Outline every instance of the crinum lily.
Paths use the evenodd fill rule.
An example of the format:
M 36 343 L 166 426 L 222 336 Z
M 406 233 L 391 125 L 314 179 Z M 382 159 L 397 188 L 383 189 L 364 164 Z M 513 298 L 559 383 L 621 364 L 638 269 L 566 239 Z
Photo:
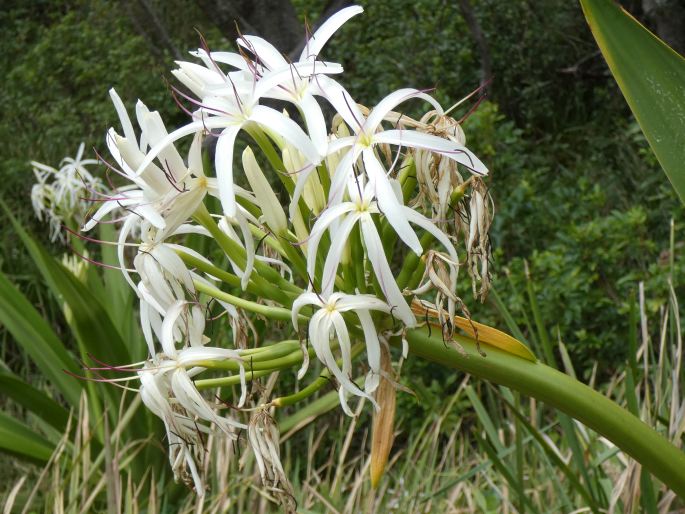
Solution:
M 294 301 L 292 311 L 292 320 L 294 327 L 298 330 L 298 315 L 301 309 L 307 305 L 319 307 L 310 320 L 308 330 L 309 339 L 319 360 L 328 368 L 340 384 L 339 395 L 342 408 L 349 416 L 353 415 L 346 401 L 345 392 L 374 401 L 370 394 L 378 387 L 380 371 L 380 344 L 377 331 L 371 316 L 371 311 L 390 313 L 390 307 L 383 301 L 371 295 L 364 294 L 352 295 L 341 293 L 333 293 L 327 298 L 312 292 L 305 292 Z M 350 375 L 352 364 L 350 335 L 342 313 L 354 311 L 359 318 L 363 330 L 370 370 L 366 378 L 365 387 L 363 391 L 351 380 Z M 338 341 L 343 368 L 338 367 L 331 346 L 332 336 Z M 307 369 L 302 368 L 297 375 L 302 376 Z
M 318 246 L 325 232 L 335 223 L 337 228 L 332 234 L 330 246 L 324 264 L 321 281 L 321 291 L 324 296 L 331 294 L 333 290 L 338 266 L 342 258 L 343 251 L 354 226 L 359 223 L 366 252 L 382 291 L 390 306 L 392 313 L 402 320 L 404 324 L 410 327 L 416 325 L 416 320 L 395 280 L 379 234 L 371 215 L 382 213 L 378 206 L 379 200 L 374 198 L 373 192 L 374 184 L 369 181 L 363 191 L 355 190 L 350 191 L 351 200 L 328 208 L 324 210 L 313 227 L 308 241 L 307 256 L 307 270 L 310 277 L 315 277 Z M 457 253 L 448 237 L 441 231 L 426 217 L 410 208 L 399 203 L 399 199 L 395 197 L 399 208 L 391 213 L 383 212 L 389 223 L 394 226 L 394 220 L 389 216 L 401 216 L 406 220 L 431 233 L 446 249 L 454 261 L 458 260 Z M 357 181 L 364 179 L 357 177 Z M 396 195 L 394 190 L 390 193 Z M 413 229 L 409 228 L 415 236 Z
M 485 175 L 488 171 L 481 161 L 465 147 L 455 142 L 432 135 L 410 130 L 379 130 L 386 115 L 400 103 L 413 98 L 419 98 L 431 103 L 436 110 L 442 113 L 442 107 L 431 97 L 417 89 L 401 89 L 385 97 L 365 118 L 354 102 L 345 102 L 345 108 L 338 113 L 348 122 L 355 135 L 338 139 L 329 145 L 330 154 L 349 147 L 348 153 L 342 158 L 334 174 L 329 195 L 329 204 L 335 205 L 341 202 L 345 193 L 351 194 L 356 187 L 357 179 L 354 174 L 354 166 L 360 156 L 364 165 L 365 174 L 373 189 L 374 196 L 377 200 L 379 209 L 385 214 L 400 238 L 419 256 L 423 251 L 417 236 L 411 228 L 401 202 L 396 193 L 396 187 L 375 152 L 375 147 L 380 144 L 385 144 L 429 150 L 454 160 L 465 166 L 475 174 Z
M 169 144 L 187 135 L 207 130 L 220 129 L 215 152 L 215 164 L 218 183 L 219 195 L 225 215 L 231 217 L 235 215 L 236 209 L 235 193 L 233 181 L 233 148 L 238 133 L 250 123 L 258 125 L 268 132 L 277 134 L 305 155 L 311 166 L 317 165 L 324 156 L 316 148 L 307 134 L 300 128 L 298 124 L 279 111 L 259 104 L 260 99 L 268 96 L 270 92 L 294 81 L 294 77 L 306 77 L 321 73 L 334 73 L 342 70 L 331 66 L 325 68 L 315 63 L 296 63 L 286 68 L 268 72 L 259 77 L 255 76 L 249 84 L 235 84 L 229 75 L 225 75 L 217 66 L 212 72 L 223 75 L 224 88 L 216 87 L 210 95 L 199 100 L 200 107 L 193 115 L 194 121 L 168 135 L 153 147 L 139 167 L 137 173 L 141 173 Z

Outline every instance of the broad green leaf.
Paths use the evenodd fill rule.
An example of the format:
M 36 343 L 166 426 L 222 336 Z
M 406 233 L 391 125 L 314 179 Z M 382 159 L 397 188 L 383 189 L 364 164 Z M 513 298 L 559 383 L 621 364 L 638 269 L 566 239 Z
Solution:
M 12 399 L 54 427 L 59 430 L 64 430 L 68 420 L 68 412 L 54 400 L 25 382 L 15 375 L 4 371 L 0 371 L 0 394 Z
M 74 361 L 49 325 L 21 293 L 18 289 L 14 287 L 4 274 L 0 273 L 0 322 L 14 338 L 20 347 L 25 350 L 39 369 L 57 388 L 71 405 L 78 406 L 82 383 L 67 374 L 64 369 L 74 373 L 80 372 Z
M 130 362 L 130 356 L 123 341 L 106 310 L 99 300 L 75 276 L 59 263 L 35 240 L 27 233 L 2 202 L 5 211 L 36 265 L 55 295 L 62 300 L 68 308 L 68 314 L 67 319 L 79 342 L 82 354 L 89 353 L 99 359 L 113 365 L 126 363 Z M 85 361 L 87 355 L 81 355 Z
M 29 427 L 3 412 L 0 410 L 0 449 L 16 455 L 30 458 L 39 461 L 44 462 L 48 460 L 54 451 L 54 445 L 35 432 Z
M 685 202 L 685 60 L 648 30 L 612 0 L 581 0 L 581 4 L 589 25 L 607 63 L 656 156 L 681 200 Z

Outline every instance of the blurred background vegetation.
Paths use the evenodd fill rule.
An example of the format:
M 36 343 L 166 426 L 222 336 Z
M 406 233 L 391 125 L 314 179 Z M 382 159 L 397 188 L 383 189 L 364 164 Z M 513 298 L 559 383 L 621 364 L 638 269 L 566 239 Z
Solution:
M 629 111 L 592 38 L 578 4 L 566 1 L 432 0 L 364 0 L 365 14 L 350 21 L 325 48 L 325 59 L 342 63 L 346 70 L 343 82 L 357 100 L 371 106 L 393 89 L 404 87 L 432 88 L 444 107 L 451 105 L 482 84 L 487 97 L 463 123 L 468 145 L 493 170 L 489 184 L 497 207 L 492 237 L 495 290 L 525 337 L 534 340 L 527 292 L 532 286 L 541 316 L 554 340 L 562 340 L 581 379 L 609 380 L 626 362 L 631 321 L 639 282 L 645 282 L 645 315 L 659 323 L 669 296 L 668 278 L 680 296 L 685 269 L 681 260 L 684 211 Z M 198 48 L 201 33 L 212 49 L 232 49 L 237 24 L 244 33 L 260 34 L 292 53 L 302 46 L 306 23 L 312 26 L 349 2 L 318 0 L 221 2 L 206 0 L 45 1 L 6 0 L 0 13 L 0 61 L 3 72 L 0 101 L 0 195 L 29 231 L 45 238 L 46 230 L 35 220 L 28 197 L 33 180 L 29 159 L 56 166 L 65 155 L 73 155 L 82 140 L 88 148 L 103 150 L 105 129 L 118 122 L 106 91 L 113 86 L 129 106 L 139 97 L 151 108 L 159 110 L 169 127 L 183 123 L 187 116 L 174 104 L 167 82 L 175 59 L 187 59 L 187 50 Z M 4 220 L 0 240 L 0 268 L 28 295 L 59 332 L 63 323 L 37 272 Z M 409 363 L 410 383 L 423 401 L 406 397 L 407 423 L 419 425 L 426 413 L 439 408 L 446 396 L 455 392 L 461 377 L 433 371 L 428 379 Z M 646 1 L 622 2 L 631 13 L 667 37 L 675 22 L 685 34 L 685 19 L 675 3 L 670 18 Z M 27 378 L 33 369 L 4 331 L 0 355 L 9 368 Z M 466 300 L 475 319 L 505 326 L 493 305 Z
M 447 107 L 480 85 L 484 73 L 492 77 L 484 104 L 463 123 L 468 143 L 492 169 L 491 189 L 496 203 L 496 221 L 492 237 L 497 288 L 505 302 L 516 311 L 516 289 L 523 289 L 525 259 L 534 277 L 544 318 L 555 321 L 578 366 L 585 371 L 598 361 L 602 369 L 625 358 L 625 306 L 638 281 L 644 281 L 655 306 L 666 297 L 665 276 L 674 257 L 669 254 L 669 224 L 674 219 L 678 241 L 684 212 L 655 160 L 606 67 L 579 9 L 574 2 L 392 0 L 369 2 L 365 14 L 343 28 L 326 48 L 326 58 L 344 64 L 346 85 L 356 99 L 370 106 L 398 87 L 434 88 L 438 99 Z M 278 3 L 280 16 L 264 16 L 270 2 L 238 2 L 129 0 L 122 2 L 8 1 L 0 15 L 3 80 L 0 119 L 0 196 L 10 201 L 17 216 L 40 232 L 27 199 L 33 179 L 28 161 L 32 159 L 54 165 L 85 141 L 86 148 L 103 150 L 105 128 L 118 123 L 106 91 L 113 86 L 130 105 L 138 98 L 161 113 L 170 127 L 184 122 L 185 114 L 173 103 L 167 82 L 174 59 L 187 58 L 186 51 L 198 47 L 201 33 L 212 48 L 231 48 L 236 23 L 247 33 L 261 33 L 294 52 L 302 44 L 305 22 L 315 27 L 322 14 L 333 12 L 346 3 L 305 0 Z M 11 231 L 3 230 L 0 258 L 4 271 L 30 283 L 32 271 L 18 251 Z M 465 20 L 465 7 L 478 25 L 479 39 Z M 471 306 L 475 316 L 488 317 L 487 306 Z M 644 15 L 641 2 L 627 4 L 636 15 Z M 676 278 L 684 271 L 676 266 Z

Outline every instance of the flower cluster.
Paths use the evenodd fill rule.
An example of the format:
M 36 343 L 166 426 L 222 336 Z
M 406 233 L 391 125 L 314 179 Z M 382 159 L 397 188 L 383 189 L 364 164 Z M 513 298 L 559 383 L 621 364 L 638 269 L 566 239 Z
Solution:
M 116 170 L 126 183 L 112 190 L 82 229 L 87 230 L 114 216 L 119 228 L 117 245 L 121 269 L 140 299 L 140 318 L 150 356 L 138 373 L 143 403 L 166 424 L 170 459 L 176 477 L 203 491 L 198 462 L 203 434 L 214 430 L 236 438 L 236 429 L 247 428 L 263 473 L 274 487 L 282 481 L 274 423 L 264 423 L 266 407 L 290 402 L 261 402 L 250 424 L 238 420 L 249 399 L 245 383 L 291 362 L 299 363 L 298 379 L 306 375 L 311 357 L 319 360 L 339 386 L 340 404 L 349 415 L 348 397 L 367 398 L 372 404 L 380 381 L 382 346 L 419 325 L 411 303 L 435 293 L 431 308 L 441 313 L 444 334 L 450 337 L 455 310 L 463 306 L 456 289 L 460 261 L 466 261 L 481 298 L 487 293 L 489 248 L 487 235 L 492 209 L 482 178 L 489 170 L 466 146 L 462 129 L 427 92 L 407 88 L 392 92 L 371 110 L 356 102 L 338 80 L 343 68 L 320 57 L 325 44 L 343 24 L 363 9 L 350 6 L 331 17 L 309 38 L 297 62 L 291 62 L 263 38 L 241 35 L 237 52 L 213 52 L 205 46 L 192 53 L 197 62 L 179 62 L 173 73 L 185 88 L 175 90 L 180 102 L 188 105 L 189 123 L 169 133 L 158 113 L 137 102 L 134 126 L 126 107 L 114 90 L 110 92 L 122 128 L 109 130 L 106 141 Z M 291 321 L 297 339 L 269 345 L 258 344 L 252 326 L 254 316 Z M 205 386 L 240 385 L 240 398 L 232 405 L 235 418 L 217 413 L 220 406 L 200 393 Z M 232 328 L 233 342 L 213 341 L 207 336 L 208 301 L 221 308 Z M 428 103 L 431 112 L 417 121 L 395 111 L 399 105 L 412 99 Z M 206 239 L 216 250 L 202 253 L 186 242 L 188 233 Z M 353 361 L 365 353 L 365 378 L 360 380 Z M 230 372 L 228 377 L 198 380 L 201 373 Z M 204 157 L 209 142 L 214 143 L 213 168 Z M 239 159 L 234 158 L 238 140 L 248 142 Z M 330 124 L 323 113 L 336 112 Z M 461 257 L 456 243 L 464 241 Z
M 100 180 L 92 175 L 86 167 L 98 164 L 96 159 L 83 159 L 84 147 L 83 142 L 78 149 L 76 157 L 66 157 L 61 161 L 59 169 L 34 161 L 31 162 L 36 180 L 31 190 L 31 200 L 37 218 L 41 221 L 45 221 L 49 224 L 51 241 L 66 241 L 62 226 L 67 225 L 78 224 L 86 214 L 90 206 L 87 199 L 103 190 L 103 185 Z

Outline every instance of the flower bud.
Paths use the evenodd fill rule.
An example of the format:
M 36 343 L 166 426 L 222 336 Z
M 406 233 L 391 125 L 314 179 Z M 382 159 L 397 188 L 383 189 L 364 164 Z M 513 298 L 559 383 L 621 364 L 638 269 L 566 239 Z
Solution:
M 284 235 L 287 231 L 287 220 L 282 207 L 277 197 L 263 173 L 256 160 L 253 151 L 248 146 L 242 154 L 242 160 L 244 171 L 264 216 L 266 223 L 273 232 L 278 235 Z

